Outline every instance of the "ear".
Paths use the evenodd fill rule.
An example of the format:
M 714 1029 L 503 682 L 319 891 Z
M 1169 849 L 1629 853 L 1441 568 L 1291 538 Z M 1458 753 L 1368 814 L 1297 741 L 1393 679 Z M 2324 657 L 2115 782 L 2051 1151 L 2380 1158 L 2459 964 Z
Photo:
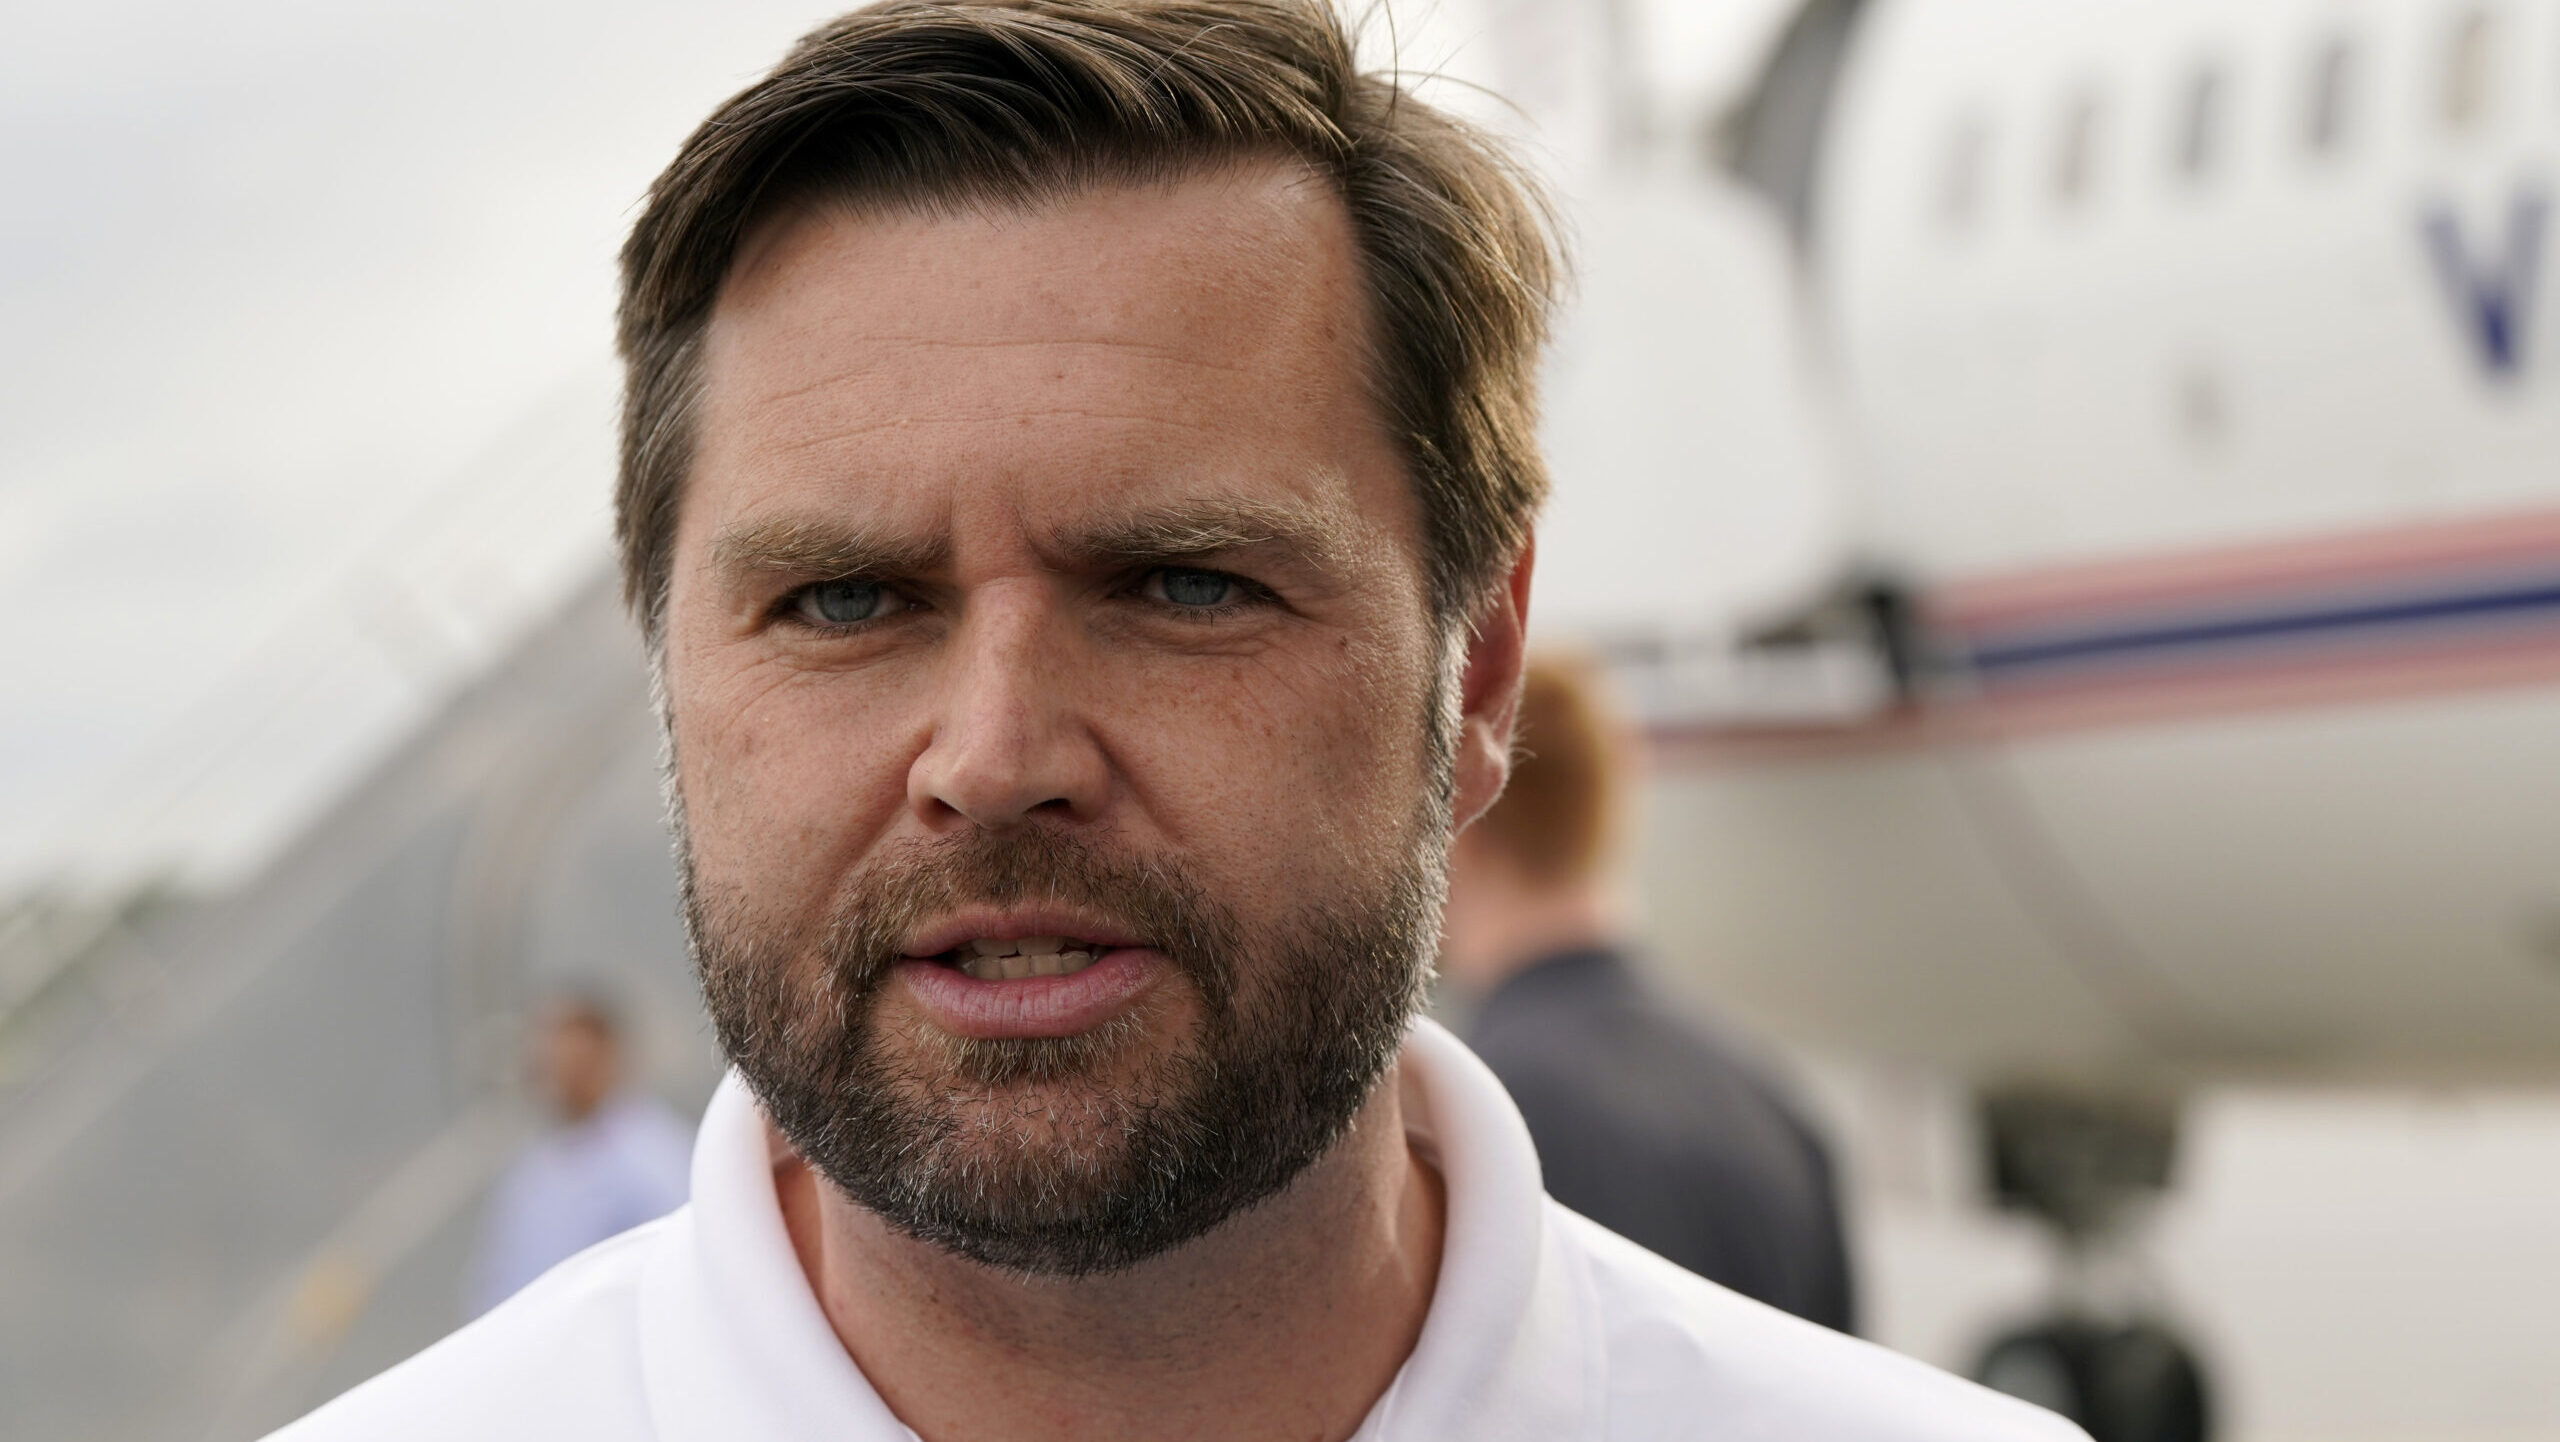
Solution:
M 1523 547 L 1502 583 L 1491 589 L 1470 619 L 1460 680 L 1460 720 L 1455 763 L 1452 825 L 1461 832 L 1497 800 L 1508 779 L 1514 725 L 1522 680 L 1535 546 L 1534 535 Z

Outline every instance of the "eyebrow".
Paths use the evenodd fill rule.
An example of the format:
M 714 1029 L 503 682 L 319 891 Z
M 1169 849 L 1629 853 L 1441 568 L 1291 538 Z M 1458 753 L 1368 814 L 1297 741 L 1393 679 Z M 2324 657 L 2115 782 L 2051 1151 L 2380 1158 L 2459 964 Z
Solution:
M 1251 548 L 1275 548 L 1320 570 L 1339 573 L 1351 569 L 1355 548 L 1349 527 L 1333 516 L 1310 506 L 1236 498 L 1217 498 L 1172 503 L 1105 518 L 1067 529 L 1052 539 L 1047 548 L 1065 557 L 1130 567 L 1168 564 Z
M 849 529 L 788 517 L 749 523 L 723 532 L 712 544 L 712 565 L 726 575 L 781 574 L 823 577 L 910 576 L 932 572 L 948 559 L 948 542 L 942 537 L 922 540 L 894 538 L 858 528 Z
M 1059 567 L 1103 565 L 1125 568 L 1176 564 L 1246 549 L 1271 548 L 1321 572 L 1340 575 L 1353 569 L 1356 550 L 1349 526 L 1312 506 L 1234 498 L 1182 501 L 1133 511 L 1066 528 L 1041 547 Z M 948 537 L 910 540 L 791 516 L 748 523 L 723 532 L 712 542 L 711 566 L 724 576 L 907 577 L 927 575 L 944 567 L 951 557 Z

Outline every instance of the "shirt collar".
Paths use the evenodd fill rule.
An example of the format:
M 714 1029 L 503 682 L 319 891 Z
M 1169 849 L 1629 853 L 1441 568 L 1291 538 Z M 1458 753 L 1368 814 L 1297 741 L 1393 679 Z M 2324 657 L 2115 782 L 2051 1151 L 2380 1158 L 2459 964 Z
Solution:
M 732 1070 L 715 1093 L 699 1128 L 691 1169 L 691 1204 L 674 1217 L 645 1264 L 639 1305 L 640 1353 L 649 1406 L 667 1442 L 722 1442 L 738 1438 L 883 1442 L 914 1437 L 886 1407 L 837 1339 L 799 1265 L 776 1200 L 765 1122 L 744 1080 Z
M 1448 1201 L 1443 1257 L 1432 1305 L 1412 1355 L 1357 1434 L 1357 1442 L 1406 1442 L 1460 1436 L 1492 1442 L 1579 1436 L 1595 1413 L 1600 1355 L 1580 1286 L 1550 1227 L 1533 1145 L 1515 1107 L 1485 1066 L 1436 1023 L 1421 1019 L 1408 1035 L 1401 1066 L 1416 1115 L 1408 1124 L 1439 1162 Z M 723 1442 L 736 1438 L 886 1442 L 912 1439 L 844 1351 L 800 1269 L 775 1199 L 765 1123 L 750 1092 L 734 1071 L 721 1085 L 704 1117 L 693 1158 L 693 1203 L 663 1231 L 642 1279 L 639 1340 L 649 1404 L 668 1442 Z
M 1403 1071 L 1420 1094 L 1414 1126 L 1425 1128 L 1444 1179 L 1447 1207 L 1442 1263 L 1432 1305 L 1412 1354 L 1354 1442 L 1416 1442 L 1462 1436 L 1474 1442 L 1553 1442 L 1595 1431 L 1603 1359 L 1579 1274 L 1564 1255 L 1549 1212 L 1533 1142 L 1515 1105 L 1489 1069 L 1440 1025 L 1425 1019 L 1414 1025 L 1403 1052 Z

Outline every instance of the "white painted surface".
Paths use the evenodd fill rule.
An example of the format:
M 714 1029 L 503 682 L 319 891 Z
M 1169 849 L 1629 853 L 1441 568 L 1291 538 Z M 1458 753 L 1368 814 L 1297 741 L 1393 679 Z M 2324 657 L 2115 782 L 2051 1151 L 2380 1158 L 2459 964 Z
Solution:
M 2510 204 L 2550 190 L 2560 158 L 2560 5 L 2520 0 L 2494 7 L 2493 104 L 2471 127 L 2449 127 L 2438 102 L 2451 26 L 2472 7 L 2431 0 L 2256 0 L 2240 7 L 2213 0 L 1879 0 L 1847 72 L 1822 195 L 1827 219 L 1819 246 L 1864 490 L 1882 543 L 1931 578 L 2551 503 L 2560 493 L 2560 392 L 2548 354 L 2560 341 L 2560 286 L 2539 285 L 2524 313 L 2528 368 L 2513 381 L 2491 381 L 2426 249 L 2424 215 L 2445 206 L 2477 259 L 2502 257 Z M 2351 39 L 2360 69 L 2347 133 L 2335 153 L 2313 153 L 2302 140 L 2309 72 L 2331 36 Z M 2226 77 L 2216 165 L 2191 177 L 2175 161 L 2186 84 L 2206 66 Z M 2070 106 L 2084 96 L 2101 108 L 2084 191 L 2065 199 L 2054 184 Z M 1984 140 L 1977 200 L 1967 220 L 1953 217 L 1946 197 L 1957 136 L 1974 125 Z

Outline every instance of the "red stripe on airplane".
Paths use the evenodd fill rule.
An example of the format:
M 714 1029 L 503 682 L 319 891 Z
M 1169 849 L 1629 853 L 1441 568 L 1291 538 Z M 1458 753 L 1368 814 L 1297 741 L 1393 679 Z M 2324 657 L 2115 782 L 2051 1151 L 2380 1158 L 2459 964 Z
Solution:
M 2430 576 L 2560 559 L 2560 511 L 2537 511 L 2169 555 L 2133 558 L 1962 580 L 1931 590 L 1926 607 L 1931 624 L 1959 634 L 2067 624 L 2129 611 L 2257 600 L 2333 586 L 2419 580 Z

